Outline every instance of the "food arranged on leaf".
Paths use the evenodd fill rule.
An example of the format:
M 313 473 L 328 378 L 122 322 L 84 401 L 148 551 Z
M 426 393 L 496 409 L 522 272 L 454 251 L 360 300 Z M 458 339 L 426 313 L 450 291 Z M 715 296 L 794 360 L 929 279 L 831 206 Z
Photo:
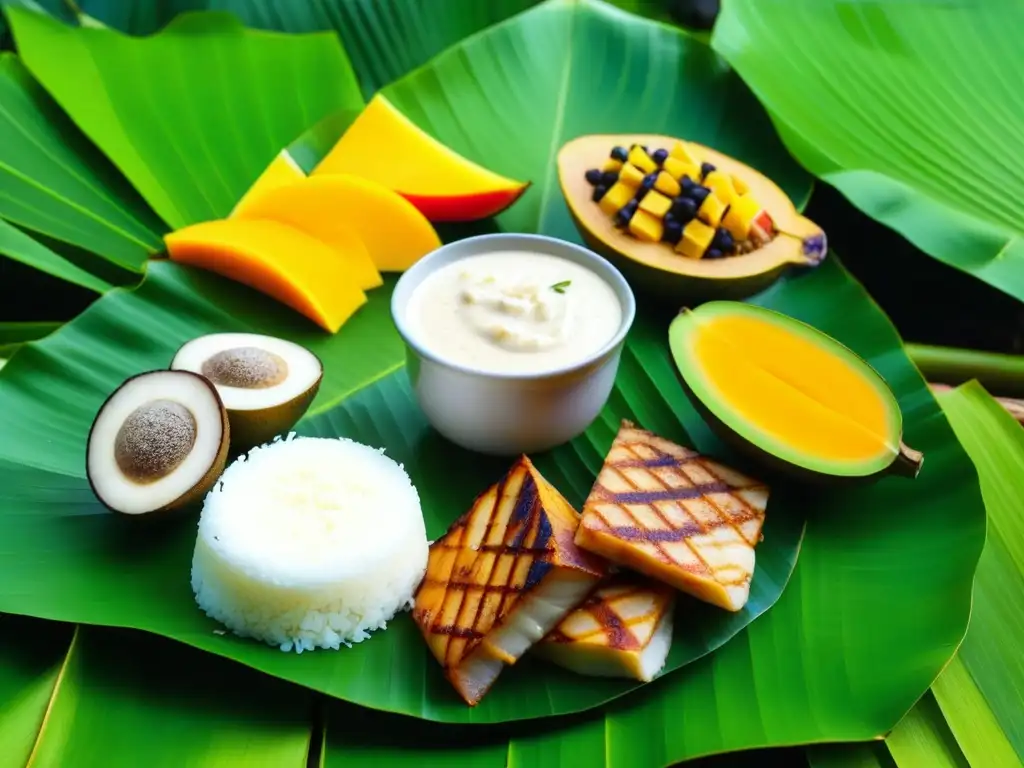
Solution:
M 401 195 L 432 221 L 468 221 L 494 216 L 514 204 L 529 187 L 529 182 L 520 182 L 501 176 L 469 160 L 438 141 L 403 114 L 383 95 L 378 92 L 313 171 L 311 175 L 351 174 L 376 182 Z
M 199 337 L 183 345 L 174 356 L 169 368 L 202 374 L 215 386 L 229 417 L 231 449 L 236 453 L 268 441 L 292 428 L 306 412 L 319 390 L 324 368 L 319 358 L 304 347 L 289 341 L 268 336 L 248 333 L 218 333 Z
M 229 448 L 229 426 L 228 415 L 215 386 L 205 377 L 188 371 L 157 371 L 143 372 L 128 379 L 111 394 L 99 409 L 87 438 L 86 474 L 91 487 L 98 500 L 113 512 L 131 516 L 141 516 L 182 508 L 201 500 L 213 485 L 225 467 Z
M 782 314 L 747 303 L 707 302 L 696 309 L 683 311 L 672 321 L 669 331 L 670 353 L 695 404 L 723 439 L 748 452 L 753 458 L 806 480 L 866 479 L 890 473 L 914 478 L 922 467 L 923 455 L 902 443 L 902 416 L 898 403 L 884 379 L 856 354 L 819 330 Z
M 170 260 L 211 271 L 260 291 L 302 314 L 329 332 L 335 333 L 368 299 L 353 277 L 349 259 L 343 257 L 322 241 L 296 228 L 274 221 L 231 218 L 199 223 L 168 234 L 164 239 Z
M 605 562 L 578 549 L 573 540 L 579 517 L 562 495 L 544 479 L 525 455 L 497 482 L 477 498 L 469 511 L 457 519 L 444 536 L 431 544 L 426 577 L 416 593 L 413 618 L 449 681 L 469 705 L 476 705 L 507 666 L 511 666 L 587 596 L 605 573 Z
M 587 135 L 568 142 L 560 150 L 557 161 L 561 187 L 577 228 L 591 248 L 633 267 L 655 272 L 646 276 L 648 283 L 678 298 L 685 296 L 701 298 L 739 297 L 757 292 L 778 277 L 787 265 L 816 266 L 824 257 L 827 249 L 824 231 L 798 213 L 787 195 L 769 179 L 735 159 L 698 144 L 660 135 Z
M 239 636 L 254 638 L 287 651 L 301 652 L 321 648 L 335 649 L 361 642 L 409 606 L 427 567 L 428 544 L 418 493 L 403 468 L 381 451 L 344 438 L 287 437 L 255 448 L 232 463 L 206 497 L 201 511 L 191 570 L 192 589 L 200 609 Z
M 730 611 L 742 610 L 748 599 L 755 563 L 754 548 L 760 540 L 770 491 L 766 485 L 624 421 L 585 503 L 575 541 L 581 548 L 603 555 L 611 561 L 646 574 L 706 602 Z
M 383 285 L 382 272 L 403 272 L 442 243 L 431 221 L 466 221 L 492 216 L 514 204 L 530 185 L 508 179 L 470 161 L 428 135 L 378 93 L 307 176 L 286 149 L 281 150 L 223 220 L 200 222 L 180 229 L 165 236 L 166 253 L 172 261 L 202 268 L 256 289 L 300 313 L 333 334 L 367 302 L 366 292 Z
M 663 668 L 672 644 L 672 617 L 676 592 L 669 586 L 634 573 L 623 571 L 611 576 L 593 591 L 586 601 L 566 616 L 536 647 L 537 655 L 580 674 L 605 677 L 626 677 L 648 682 Z

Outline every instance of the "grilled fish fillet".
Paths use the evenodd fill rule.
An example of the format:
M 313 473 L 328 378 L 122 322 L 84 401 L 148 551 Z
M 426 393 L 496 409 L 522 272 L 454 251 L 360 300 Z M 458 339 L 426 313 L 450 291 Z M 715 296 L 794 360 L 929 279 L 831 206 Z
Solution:
M 573 540 L 581 518 L 561 494 L 544 479 L 525 455 L 516 462 L 503 479 L 480 495 L 467 513 L 454 522 L 446 535 L 430 546 L 427 573 L 416 594 L 413 617 L 452 685 L 469 705 L 474 706 L 486 694 L 505 666 L 514 664 L 531 646 L 543 638 L 565 615 L 581 603 L 606 572 L 605 560 L 578 549 Z
M 739 611 L 747 602 L 755 564 L 754 546 L 760 541 L 769 492 L 767 486 L 624 420 L 585 504 L 575 541 L 580 547 L 657 579 L 697 598 L 730 611 Z
M 534 649 L 534 653 L 578 673 L 596 676 L 629 677 L 648 682 L 663 668 L 671 646 L 673 623 L 672 615 L 676 592 L 672 587 L 629 572 L 624 572 L 611 577 L 591 594 L 584 603 L 566 617 Z

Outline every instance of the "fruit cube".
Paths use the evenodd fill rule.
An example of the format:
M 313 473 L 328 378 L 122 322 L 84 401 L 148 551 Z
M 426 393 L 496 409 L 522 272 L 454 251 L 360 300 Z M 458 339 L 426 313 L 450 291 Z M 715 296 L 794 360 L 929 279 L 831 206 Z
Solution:
M 629 231 L 640 240 L 650 242 L 659 242 L 662 238 L 664 226 L 660 218 L 642 209 L 643 205 L 641 203 L 641 210 L 637 210 L 630 220 L 629 225 Z
M 748 186 L 742 178 L 729 176 L 734 188 L 739 195 L 747 194 L 750 191 Z
M 657 165 L 654 161 L 640 145 L 633 145 L 629 152 L 628 161 L 634 165 L 646 174 L 657 170 Z
M 670 151 L 670 156 L 698 168 L 700 165 L 700 161 L 688 146 L 683 142 L 677 141 Z
M 621 169 L 619 175 L 619 180 L 627 184 L 634 189 L 640 186 L 645 176 L 644 172 L 630 163 L 625 163 Z
M 672 205 L 672 200 L 659 192 L 652 190 L 645 195 L 640 202 L 639 206 L 640 210 L 647 212 L 660 219 L 664 217 L 668 212 Z
M 634 193 L 634 189 L 620 180 L 613 185 L 605 194 L 600 201 L 599 206 L 603 212 L 610 216 L 614 215 L 618 211 L 628 203 L 633 197 Z
M 664 171 L 660 171 L 657 175 L 654 186 L 655 189 L 670 197 L 674 197 L 680 194 L 681 190 L 680 183 L 668 173 Z
M 700 170 L 698 165 L 686 162 L 677 158 L 669 156 L 663 164 L 663 169 L 671 175 L 676 181 L 681 180 L 685 175 L 695 180 L 699 179 Z
M 704 222 L 715 229 L 720 224 L 728 206 L 713 192 L 707 195 L 697 211 L 697 217 Z
M 752 224 L 762 210 L 761 205 L 746 193 L 735 198 L 723 217 L 721 223 L 737 241 L 743 241 L 748 239 Z
M 712 191 L 726 206 L 730 205 L 737 195 L 730 176 L 723 172 L 715 170 L 709 173 L 704 179 L 703 184 L 712 190 Z
M 675 248 L 676 251 L 687 257 L 697 259 L 702 258 L 714 238 L 715 229 L 705 224 L 698 219 L 694 219 L 684 227 L 682 236 Z
M 622 162 L 613 158 L 609 158 L 601 168 L 602 172 L 620 172 L 623 166 Z

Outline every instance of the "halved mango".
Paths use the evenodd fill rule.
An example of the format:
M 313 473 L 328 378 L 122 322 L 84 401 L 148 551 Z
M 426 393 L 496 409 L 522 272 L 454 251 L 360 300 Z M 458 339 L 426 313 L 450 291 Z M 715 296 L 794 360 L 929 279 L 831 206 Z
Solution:
M 237 214 L 236 218 L 275 221 L 291 226 L 319 240 L 334 250 L 337 258 L 343 262 L 349 279 L 362 289 L 367 290 L 383 285 L 382 278 L 364 242 L 363 226 L 351 224 L 356 217 L 346 212 L 351 205 L 349 186 L 334 179 L 325 180 L 305 178 L 297 182 L 265 190 L 253 198 L 245 208 Z M 376 213 L 376 221 L 382 221 L 381 217 L 394 215 L 393 206 L 383 203 L 384 209 Z M 422 233 L 423 227 L 420 221 L 414 231 Z
M 333 223 L 340 224 L 357 235 L 376 268 L 381 271 L 404 271 L 421 258 L 441 245 L 441 241 L 430 222 L 407 200 L 376 182 L 349 175 L 338 174 L 311 177 L 296 185 L 272 190 L 253 202 L 246 215 L 285 219 L 312 234 L 327 234 Z
M 200 267 L 249 286 L 286 304 L 330 332 L 335 333 L 353 313 L 366 302 L 366 297 L 351 278 L 344 262 L 337 257 L 334 250 L 315 238 L 297 229 L 275 221 L 253 220 L 235 218 L 195 224 L 166 235 L 164 239 L 170 259 L 176 262 Z
M 233 208 L 230 216 L 235 216 L 243 213 L 252 202 L 267 191 L 289 185 L 306 178 L 306 175 L 290 155 L 286 148 L 279 152 Z
M 827 247 L 825 232 L 813 222 L 799 214 L 787 194 L 765 175 L 733 158 L 693 142 L 682 143 L 673 137 L 648 134 L 585 135 L 569 141 L 560 149 L 557 160 L 560 185 L 575 225 L 588 246 L 613 261 L 633 283 L 653 293 L 669 296 L 675 301 L 698 301 L 745 298 L 767 287 L 791 266 L 814 267 L 825 258 Z M 678 160 L 684 154 L 698 162 L 709 162 L 749 192 L 767 211 L 781 233 L 765 246 L 744 254 L 719 259 L 687 258 L 675 252 L 670 244 L 663 242 L 645 242 L 615 227 L 611 213 L 592 201 L 593 187 L 586 181 L 586 170 L 602 166 L 614 146 L 631 147 L 636 145 L 671 148 Z
M 313 177 L 329 174 L 350 174 L 377 182 L 403 196 L 431 221 L 467 221 L 493 216 L 513 204 L 528 189 L 529 183 L 514 181 L 480 166 L 452 150 L 422 130 L 397 109 L 382 94 L 377 94 L 312 172 Z
M 756 458 L 807 479 L 865 478 L 888 472 L 916 477 L 924 457 L 902 443 L 902 417 L 899 405 L 885 381 L 870 365 L 842 344 L 813 327 L 777 312 L 741 302 L 713 301 L 679 314 L 669 326 L 670 350 L 685 385 L 718 434 Z

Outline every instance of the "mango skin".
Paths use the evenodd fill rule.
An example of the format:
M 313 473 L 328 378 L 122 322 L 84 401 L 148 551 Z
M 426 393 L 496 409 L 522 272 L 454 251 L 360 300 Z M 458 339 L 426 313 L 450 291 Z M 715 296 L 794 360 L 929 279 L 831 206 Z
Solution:
M 868 485 L 890 475 L 897 475 L 908 478 L 915 478 L 923 465 L 923 455 L 900 442 L 901 452 L 886 466 L 871 474 L 853 476 L 837 475 L 821 472 L 787 462 L 740 435 L 723 422 L 692 389 L 681 372 L 673 349 L 673 370 L 688 399 L 710 429 L 723 443 L 757 467 L 780 477 L 819 487 L 854 487 Z M 673 340 L 673 322 L 668 331 L 670 347 L 674 347 Z

